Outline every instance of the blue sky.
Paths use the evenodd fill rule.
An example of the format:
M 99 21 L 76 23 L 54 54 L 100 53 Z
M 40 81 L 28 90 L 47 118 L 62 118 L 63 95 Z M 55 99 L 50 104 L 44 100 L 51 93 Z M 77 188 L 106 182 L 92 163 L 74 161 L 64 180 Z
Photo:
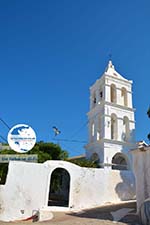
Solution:
M 87 118 L 86 114 L 89 109 L 89 88 L 102 74 L 108 62 L 110 53 L 111 53 L 113 62 L 117 71 L 121 73 L 125 78 L 133 80 L 133 102 L 136 109 L 136 140 L 147 139 L 147 134 L 150 130 L 150 122 L 147 117 L 146 112 L 150 102 L 150 12 L 150 2 L 145 0 L 128 0 L 124 1 L 118 0 L 113 1 L 111 0 L 56 0 L 6 0 L 0 2 L 0 92 L 1 100 L 0 117 L 11 127 L 19 123 L 29 124 L 36 132 L 38 141 L 53 141 L 54 134 L 51 126 L 56 126 L 62 131 L 58 138 L 70 140 L 87 141 Z M 76 155 L 84 152 L 83 143 L 64 142 L 60 141 L 59 143 L 63 148 L 68 150 L 71 155 Z M 0 125 L 0 134 L 6 138 L 8 130 L 2 122 Z

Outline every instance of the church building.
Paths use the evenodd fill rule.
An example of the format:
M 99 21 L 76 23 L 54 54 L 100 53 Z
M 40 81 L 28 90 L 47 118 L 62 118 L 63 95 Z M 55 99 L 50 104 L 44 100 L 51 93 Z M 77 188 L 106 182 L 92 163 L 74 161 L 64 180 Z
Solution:
M 49 160 L 43 163 L 38 163 L 10 161 L 7 177 L 5 185 L 0 185 L 0 221 L 11 221 L 27 220 L 36 215 L 40 221 L 46 220 L 52 218 L 52 211 L 77 211 L 99 206 L 110 203 L 117 203 L 130 200 L 135 198 L 135 182 L 133 173 L 131 169 L 132 162 L 129 150 L 135 147 L 134 132 L 135 128 L 134 111 L 132 104 L 132 82 L 122 77 L 115 69 L 110 60 L 107 67 L 102 77 L 90 88 L 90 111 L 88 112 L 89 126 L 89 143 L 85 146 L 86 150 L 86 157 L 99 163 L 100 169 L 94 168 L 89 168 L 81 167 L 67 161 L 55 160 Z
M 88 143 L 85 147 L 86 151 L 86 157 L 99 163 L 100 167 L 106 167 L 110 169 L 129 170 L 131 169 L 131 155 L 128 151 L 135 147 L 135 125 L 134 110 L 132 103 L 132 81 L 126 79 L 116 71 L 114 66 L 110 60 L 106 69 L 101 78 L 97 80 L 90 88 L 90 111 L 88 112 L 89 130 L 89 139 Z

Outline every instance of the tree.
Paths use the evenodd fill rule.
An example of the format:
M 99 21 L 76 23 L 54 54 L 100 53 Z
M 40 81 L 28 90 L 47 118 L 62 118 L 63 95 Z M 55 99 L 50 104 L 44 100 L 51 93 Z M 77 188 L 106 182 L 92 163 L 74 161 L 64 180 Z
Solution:
M 150 105 L 147 111 L 147 114 L 150 119 Z M 150 132 L 147 136 L 150 141 Z
M 64 150 L 62 150 L 60 146 L 56 144 L 52 143 L 45 143 L 41 141 L 42 142 L 38 142 L 32 150 L 27 153 L 30 154 L 38 154 L 38 162 L 41 163 L 47 160 L 66 160 L 64 159 L 68 158 L 68 152 Z
M 38 162 L 41 163 L 42 163 L 48 160 L 64 160 L 68 158 L 68 152 L 64 150 L 62 150 L 60 146 L 56 144 L 52 143 L 45 143 L 41 141 L 41 142 L 36 143 L 36 144 L 32 150 L 26 153 L 27 154 L 37 154 L 38 156 Z M 1 184 L 5 184 L 6 177 L 8 169 L 8 163 L 2 163 L 0 166 L 0 182 Z M 2 150 L 1 152 L 0 150 L 0 154 L 15 154 L 15 152 L 12 150 Z M 23 154 L 21 153 L 16 153 L 18 154 Z
M 97 168 L 99 167 L 98 163 L 94 161 L 86 159 L 69 159 L 71 160 L 66 160 L 77 165 L 81 167 Z
M 64 150 L 62 150 L 60 146 L 56 144 L 52 143 L 46 143 L 42 141 L 41 141 L 37 143 L 36 144 L 33 149 L 26 153 L 27 154 L 37 154 L 38 156 L 38 162 L 41 163 L 46 161 L 47 160 L 66 160 L 64 159 L 68 158 L 68 152 Z M 0 150 L 0 154 L 14 154 L 16 153 L 12 150 L 2 150 L 1 152 Z M 17 154 L 21 154 L 23 153 L 19 153 Z

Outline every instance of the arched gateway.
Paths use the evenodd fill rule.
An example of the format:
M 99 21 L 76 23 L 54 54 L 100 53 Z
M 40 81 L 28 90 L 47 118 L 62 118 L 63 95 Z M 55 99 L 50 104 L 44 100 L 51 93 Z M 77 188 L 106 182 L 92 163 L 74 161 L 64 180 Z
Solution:
M 70 175 L 66 169 L 62 168 L 57 168 L 52 172 L 50 180 L 49 196 L 48 199 L 48 206 L 59 206 L 68 207 L 69 205 L 69 201 L 70 183 Z

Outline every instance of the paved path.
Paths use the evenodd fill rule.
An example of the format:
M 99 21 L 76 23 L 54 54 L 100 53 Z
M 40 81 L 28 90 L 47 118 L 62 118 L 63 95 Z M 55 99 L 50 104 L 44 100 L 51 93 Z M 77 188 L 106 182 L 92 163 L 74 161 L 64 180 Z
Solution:
M 115 225 L 113 224 L 120 225 L 126 225 L 124 224 L 133 225 L 141 225 L 138 217 L 136 214 L 135 206 L 135 202 L 129 202 L 131 203 L 126 203 L 114 205 L 109 205 L 92 209 L 86 210 L 79 212 L 70 213 L 58 212 L 54 212 L 54 217 L 52 220 L 45 222 L 36 222 L 33 224 L 37 225 Z M 19 225 L 17 224 L 26 225 L 32 224 L 34 223 L 32 221 L 28 221 L 26 222 L 10 222 L 8 223 L 0 222 L 0 225 Z M 114 221 L 114 218 L 118 220 L 120 217 L 120 221 Z

